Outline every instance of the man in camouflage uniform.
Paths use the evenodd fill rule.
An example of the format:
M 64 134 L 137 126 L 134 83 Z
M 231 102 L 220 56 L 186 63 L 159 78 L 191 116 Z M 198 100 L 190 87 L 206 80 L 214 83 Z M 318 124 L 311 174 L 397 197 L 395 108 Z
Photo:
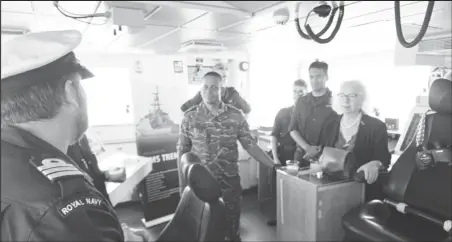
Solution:
M 240 226 L 241 196 L 242 191 L 239 172 L 237 139 L 250 155 L 258 161 L 273 165 L 273 162 L 270 157 L 257 147 L 255 139 L 251 136 L 248 124 L 240 111 L 232 105 L 226 104 L 221 101 L 220 96 L 222 78 L 217 72 L 209 72 L 203 78 L 203 86 L 201 92 L 203 101 L 198 105 L 193 107 L 186 112 L 182 121 L 178 146 L 179 163 L 182 155 L 190 151 L 198 155 L 203 162 L 216 177 L 222 189 L 222 197 L 229 211 L 227 219 L 228 223 L 227 240 L 234 241 L 241 241 L 239 230 Z M 179 181 L 181 193 L 186 186 L 186 182 L 179 168 Z

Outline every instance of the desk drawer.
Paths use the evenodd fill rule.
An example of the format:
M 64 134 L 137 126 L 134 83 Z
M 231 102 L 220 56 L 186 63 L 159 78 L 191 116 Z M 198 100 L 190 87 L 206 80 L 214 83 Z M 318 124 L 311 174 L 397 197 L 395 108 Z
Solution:
M 298 181 L 296 178 L 281 176 L 278 172 L 277 203 L 277 240 L 282 241 L 316 241 L 316 190 L 314 186 L 310 186 L 310 184 Z

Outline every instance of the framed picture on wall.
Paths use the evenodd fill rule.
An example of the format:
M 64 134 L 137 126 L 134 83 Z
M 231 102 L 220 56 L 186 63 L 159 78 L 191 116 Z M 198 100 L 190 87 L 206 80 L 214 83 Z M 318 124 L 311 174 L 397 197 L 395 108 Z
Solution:
M 174 72 L 177 73 L 182 73 L 183 71 L 183 65 L 182 61 L 174 61 Z

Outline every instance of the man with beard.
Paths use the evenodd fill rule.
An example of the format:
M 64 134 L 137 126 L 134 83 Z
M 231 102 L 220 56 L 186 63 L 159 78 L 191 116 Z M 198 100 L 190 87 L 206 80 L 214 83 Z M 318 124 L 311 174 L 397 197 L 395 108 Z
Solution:
M 75 161 L 78 166 L 82 169 L 92 178 L 95 188 L 103 194 L 106 199 L 110 199 L 106 188 L 106 182 L 114 182 L 121 183 L 126 180 L 126 172 L 124 168 L 119 168 L 105 171 L 101 171 L 98 165 L 98 161 L 96 155 L 92 152 L 87 136 L 83 134 L 83 137 L 77 142 L 69 147 L 67 154 L 71 159 Z
M 88 122 L 85 93 L 79 81 L 93 76 L 91 72 L 79 64 L 73 51 L 81 42 L 81 32 L 70 31 L 60 31 L 38 32 L 20 36 L 2 45 L 1 88 L 1 207 L 1 241 L 124 241 L 125 239 L 143 241 L 144 235 L 138 235 L 126 227 L 121 225 L 110 203 L 93 185 L 91 179 L 66 154 L 68 147 L 82 137 L 87 128 Z
M 220 185 L 222 190 L 222 197 L 228 210 L 227 221 L 227 241 L 241 241 L 239 232 L 240 226 L 241 200 L 241 181 L 239 173 L 237 140 L 239 141 L 245 150 L 257 161 L 264 163 L 268 166 L 272 167 L 273 163 L 272 159 L 258 147 L 255 140 L 251 135 L 248 124 L 243 115 L 238 109 L 231 105 L 222 102 L 220 96 L 221 86 L 223 82 L 221 76 L 215 72 L 208 72 L 203 78 L 203 83 L 201 91 L 202 100 L 201 104 L 193 107 L 186 112 L 182 121 L 177 149 L 178 153 L 179 181 L 181 192 L 185 189 L 186 182 L 182 174 L 180 162 L 181 156 L 189 151 L 195 153 L 208 168 L 216 178 Z
M 324 124 L 327 119 L 334 117 L 336 114 L 331 105 L 331 91 L 326 87 L 326 83 L 328 80 L 328 64 L 324 62 L 316 61 L 310 65 L 309 70 L 310 79 L 312 91 L 306 95 L 298 99 L 293 111 L 289 128 L 290 134 L 291 136 L 297 144 L 297 149 L 295 155 L 295 160 L 302 162 L 302 165 L 307 166 L 310 164 L 302 157 L 315 157 L 320 151 L 319 143 L 321 131 Z

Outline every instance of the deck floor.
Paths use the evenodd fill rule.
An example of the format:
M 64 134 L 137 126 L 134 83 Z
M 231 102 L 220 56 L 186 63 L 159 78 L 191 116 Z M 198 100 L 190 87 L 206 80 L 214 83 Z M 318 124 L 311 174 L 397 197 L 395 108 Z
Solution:
M 271 227 L 266 224 L 266 219 L 259 211 L 259 207 L 257 199 L 257 192 L 252 191 L 243 195 L 241 225 L 241 233 L 242 241 L 276 241 L 276 227 Z M 130 203 L 126 204 L 121 204 L 115 207 L 121 222 L 127 223 L 130 227 L 136 227 L 134 228 L 144 227 L 141 221 L 143 214 L 140 203 Z M 155 240 L 157 238 L 160 232 L 166 224 L 162 224 L 148 229 Z

